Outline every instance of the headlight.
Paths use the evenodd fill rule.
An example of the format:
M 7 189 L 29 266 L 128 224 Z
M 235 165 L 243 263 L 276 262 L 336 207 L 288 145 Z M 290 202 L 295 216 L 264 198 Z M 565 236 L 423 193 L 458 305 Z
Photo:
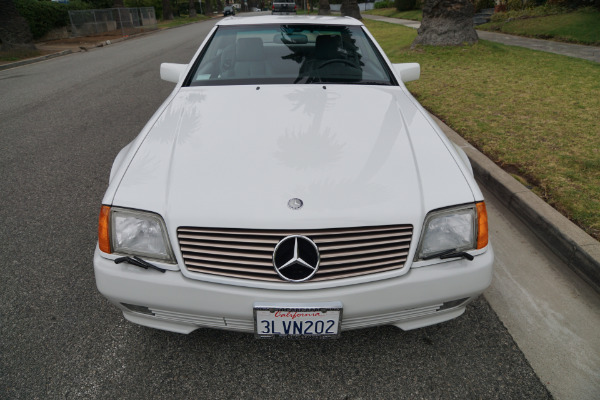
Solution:
M 424 226 L 417 254 L 416 259 L 423 259 L 444 251 L 453 250 L 457 252 L 465 251 L 482 248 L 486 246 L 488 241 L 487 216 L 484 202 L 474 204 L 433 211 L 428 214 L 425 220 Z
M 99 246 L 103 252 L 135 255 L 170 262 L 174 260 L 163 219 L 157 214 L 141 211 L 103 206 L 100 217 L 99 232 Z

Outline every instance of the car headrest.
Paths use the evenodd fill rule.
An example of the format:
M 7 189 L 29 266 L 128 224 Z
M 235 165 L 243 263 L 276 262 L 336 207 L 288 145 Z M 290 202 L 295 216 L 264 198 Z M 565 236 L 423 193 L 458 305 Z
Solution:
M 236 51 L 236 61 L 264 61 L 264 53 L 263 42 L 261 38 L 241 38 L 237 40 Z
M 320 35 L 316 37 L 315 48 L 315 57 L 318 59 L 326 59 L 335 58 L 338 53 L 338 49 L 341 44 L 341 37 L 338 35 Z

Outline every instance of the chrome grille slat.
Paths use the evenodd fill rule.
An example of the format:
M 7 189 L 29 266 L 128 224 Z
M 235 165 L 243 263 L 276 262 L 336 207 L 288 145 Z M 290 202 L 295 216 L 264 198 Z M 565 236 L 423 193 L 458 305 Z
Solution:
M 216 237 L 218 238 L 207 236 L 197 236 L 198 239 L 202 239 L 218 241 L 238 242 L 261 243 L 271 244 L 276 245 L 278 242 L 278 240 L 267 240 L 261 239 L 263 240 L 249 238 L 239 237 Z M 178 235 L 179 238 L 195 238 L 194 236 L 190 235 Z
M 206 271 L 202 270 L 196 270 L 193 272 L 197 272 L 209 274 L 224 276 L 232 278 L 237 278 L 257 280 L 263 281 L 280 282 L 282 281 L 277 274 L 266 276 L 261 276 L 260 278 L 256 277 L 252 277 L 245 273 L 236 273 L 230 272 L 226 273 Z
M 405 242 L 399 239 L 395 240 L 377 241 L 371 242 L 363 241 L 358 244 L 352 242 L 348 244 L 338 245 L 324 245 L 318 247 L 322 251 L 340 250 L 343 249 L 350 248 L 354 249 L 358 247 L 379 246 L 398 243 L 403 243 Z
M 393 251 L 398 250 L 408 250 L 409 246 L 408 245 L 404 246 L 384 247 L 373 248 L 361 250 L 348 251 L 328 253 L 320 258 L 324 259 L 327 258 L 342 257 L 346 257 L 356 255 L 364 255 L 374 253 L 381 253 Z
M 315 278 L 311 279 L 311 281 L 322 281 L 327 280 L 347 278 L 352 277 L 375 273 L 386 272 L 392 270 L 400 268 L 394 265 L 393 267 L 382 268 L 371 270 L 366 273 L 360 272 L 340 274 L 335 276 L 328 276 L 324 275 L 322 276 L 318 276 Z
M 300 235 L 309 237 L 319 248 L 321 260 L 319 270 L 310 281 L 320 281 L 346 278 L 389 271 L 402 268 L 406 262 L 412 238 L 413 229 L 411 225 L 382 226 L 315 230 L 267 230 L 193 227 L 180 227 L 177 232 L 179 243 L 185 266 L 190 272 L 253 280 L 283 282 L 273 267 L 272 258 L 275 247 L 281 239 L 291 235 Z
M 395 253 L 390 253 L 375 255 L 368 257 L 354 258 L 349 262 L 367 262 L 373 260 L 404 257 L 407 255 L 407 252 L 397 252 Z M 348 259 L 339 259 L 337 260 L 323 260 L 321 263 L 322 266 L 329 265 L 336 265 L 341 264 L 348 263 Z
M 200 263 L 196 261 L 188 261 L 188 269 L 193 270 L 216 270 L 239 271 L 244 271 L 250 274 L 263 274 L 272 275 L 272 269 L 250 267 L 248 266 L 243 266 L 243 267 L 224 264 L 220 264 L 208 263 L 204 262 Z
M 343 242 L 351 240 L 354 241 L 358 241 L 370 239 L 376 239 L 389 237 L 388 234 L 383 233 L 381 234 L 376 234 L 365 236 L 354 236 L 342 238 L 338 237 L 322 237 L 306 235 L 310 237 L 318 245 L 322 243 L 330 243 Z
M 186 246 L 181 246 L 181 250 L 186 252 L 204 254 L 208 254 L 228 256 L 234 257 L 253 258 L 264 259 L 271 260 L 271 256 L 267 254 L 260 254 L 245 252 L 237 252 L 228 250 L 226 251 L 205 247 L 197 248 Z
M 343 267 L 330 266 L 326 265 L 321 265 L 321 270 L 320 270 L 323 274 L 333 272 L 340 272 L 346 270 L 363 269 L 376 267 L 380 267 L 384 265 L 388 265 L 393 264 L 401 266 L 407 260 L 403 259 L 398 260 L 389 261 L 383 261 L 365 264 L 361 264 L 353 266 L 351 265 L 347 265 Z
M 361 270 L 366 269 L 359 266 L 355 266 L 353 267 L 341 267 L 333 269 L 323 270 L 321 275 L 324 276 L 335 274 L 336 276 L 355 273 L 360 274 Z M 382 270 L 393 269 L 398 268 L 398 263 L 382 263 L 382 266 L 375 268 L 369 268 L 369 273 L 372 273 L 373 270 Z
M 272 252 L 274 247 L 272 246 L 251 246 L 239 244 L 232 244 L 228 242 L 221 242 L 211 241 L 213 242 L 205 241 L 198 241 L 180 240 L 180 244 L 182 247 L 185 245 L 200 247 L 212 247 L 233 249 L 237 249 L 259 251 Z
M 261 266 L 272 267 L 272 262 L 266 262 L 250 260 L 239 258 L 241 259 L 237 259 L 222 257 L 199 256 L 195 255 L 188 255 L 187 257 L 194 260 L 199 260 L 219 262 L 252 265 Z

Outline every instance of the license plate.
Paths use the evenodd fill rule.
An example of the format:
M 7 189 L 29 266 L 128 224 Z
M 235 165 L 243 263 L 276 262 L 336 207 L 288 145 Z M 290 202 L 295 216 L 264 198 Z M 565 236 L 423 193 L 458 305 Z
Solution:
M 306 304 L 277 304 L 255 303 L 254 307 L 255 335 L 258 338 L 271 338 L 275 337 L 292 338 L 337 338 L 340 334 L 340 325 L 342 313 L 342 305 L 339 301 L 332 303 Z

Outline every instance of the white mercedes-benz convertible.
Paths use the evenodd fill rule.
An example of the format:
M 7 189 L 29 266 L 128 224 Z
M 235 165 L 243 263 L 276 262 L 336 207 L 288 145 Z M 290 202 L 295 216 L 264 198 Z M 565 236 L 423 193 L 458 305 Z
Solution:
M 186 334 L 202 327 L 252 332 L 258 337 L 336 337 L 345 330 L 389 324 L 408 330 L 446 321 L 463 314 L 466 305 L 490 285 L 494 252 L 488 242 L 487 209 L 465 153 L 451 143 L 402 83 L 420 78 L 419 64 L 392 64 L 361 22 L 343 17 L 282 17 L 225 18 L 214 27 L 189 64 L 161 64 L 161 77 L 177 86 L 136 138 L 117 155 L 100 212 L 98 246 L 93 257 L 97 288 L 133 323 Z

